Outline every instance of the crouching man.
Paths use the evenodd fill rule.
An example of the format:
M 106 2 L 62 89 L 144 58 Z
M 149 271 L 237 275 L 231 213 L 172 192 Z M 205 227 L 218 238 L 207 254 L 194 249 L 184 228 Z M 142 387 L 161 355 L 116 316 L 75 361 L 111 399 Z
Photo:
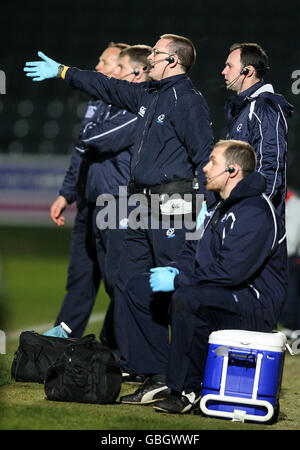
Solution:
M 206 177 L 207 189 L 219 193 L 221 200 L 213 211 L 205 218 L 204 230 L 200 239 L 187 241 L 183 249 L 168 267 L 158 267 L 151 269 L 151 273 L 131 277 L 127 284 L 125 313 L 128 327 L 129 359 L 128 364 L 131 374 L 145 374 L 149 378 L 132 394 L 121 397 L 121 402 L 129 404 L 154 404 L 155 410 L 173 413 L 187 413 L 198 407 L 208 348 L 208 339 L 211 332 L 221 329 L 242 329 L 269 332 L 275 329 L 286 294 L 287 286 L 287 258 L 285 232 L 271 203 L 265 195 L 266 183 L 264 176 L 256 171 L 256 153 L 248 143 L 236 140 L 218 141 L 211 154 L 209 161 L 203 169 Z M 172 331 L 169 337 L 169 324 Z

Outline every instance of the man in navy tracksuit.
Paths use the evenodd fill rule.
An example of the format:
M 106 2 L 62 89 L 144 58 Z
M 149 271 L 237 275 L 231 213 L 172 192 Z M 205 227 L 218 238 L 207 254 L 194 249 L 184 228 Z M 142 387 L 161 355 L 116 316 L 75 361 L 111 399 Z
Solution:
M 51 215 L 56 224 L 61 226 L 64 222 L 62 214 L 65 207 L 76 200 L 78 209 L 72 234 L 71 257 L 68 271 L 67 292 L 55 324 L 65 321 L 72 330 L 72 336 L 81 336 L 87 324 L 95 299 L 101 279 L 104 281 L 106 289 L 111 298 L 111 304 L 101 334 L 101 341 L 116 348 L 111 312 L 113 304 L 113 290 L 116 272 L 115 268 L 123 245 L 124 230 L 120 228 L 99 230 L 96 225 L 96 218 L 100 208 L 96 207 L 96 200 L 100 194 L 109 193 L 118 199 L 120 194 L 119 186 L 126 186 L 129 180 L 130 168 L 137 116 L 127 111 L 107 104 L 100 100 L 92 100 L 88 103 L 79 138 L 73 150 L 70 167 L 67 171 L 57 199 L 51 207 Z M 126 45 L 112 43 L 102 54 L 96 70 L 107 75 L 121 76 L 135 82 L 144 81 L 146 77 L 142 69 L 151 50 L 147 46 L 130 47 Z M 119 61 L 128 58 L 125 72 L 119 74 Z
M 266 194 L 284 221 L 285 213 L 286 179 L 287 157 L 287 138 L 288 128 L 286 119 L 291 116 L 293 108 L 282 95 L 275 94 L 271 84 L 265 84 L 262 78 L 268 68 L 268 58 L 265 52 L 259 45 L 251 43 L 242 43 L 231 46 L 224 70 L 222 71 L 227 88 L 235 91 L 237 95 L 231 97 L 224 107 L 228 118 L 228 130 L 227 139 L 239 139 L 250 143 L 255 149 L 257 156 L 257 170 L 265 175 L 267 179 Z
M 60 65 L 44 55 L 40 54 L 44 61 L 40 63 L 28 63 L 24 70 L 37 81 L 57 75 L 66 80 L 70 86 L 83 90 L 99 98 L 120 108 L 125 108 L 138 116 L 130 182 L 131 193 L 158 194 L 185 194 L 194 192 L 192 180 L 198 176 L 199 192 L 205 193 L 207 201 L 214 202 L 214 196 L 206 193 L 202 168 L 207 161 L 212 148 L 213 140 L 209 110 L 203 95 L 196 89 L 187 75 L 195 61 L 195 50 L 193 44 L 186 38 L 174 35 L 163 35 L 156 44 L 149 58 L 151 67 L 149 74 L 151 81 L 147 83 L 136 84 L 110 78 L 94 73 Z M 174 224 L 176 216 L 169 212 L 170 224 L 167 229 L 163 229 L 161 216 L 156 222 L 157 229 L 149 228 L 149 222 L 154 218 L 146 204 L 143 227 L 136 229 L 128 228 L 124 251 L 121 257 L 115 296 L 115 327 L 125 349 L 127 332 L 122 309 L 124 285 L 133 273 L 142 273 L 157 265 L 164 265 L 173 259 L 184 243 L 186 231 L 192 224 L 185 219 L 181 229 Z M 120 362 L 125 370 L 127 357 L 125 350 Z
M 156 410 L 177 413 L 187 413 L 198 403 L 207 354 L 209 333 L 219 329 L 243 329 L 266 332 L 275 329 L 287 288 L 287 259 L 285 229 L 271 202 L 264 193 L 266 186 L 265 177 L 256 171 L 256 156 L 253 148 L 246 142 L 230 140 L 217 143 L 204 170 L 207 180 L 207 189 L 220 193 L 221 200 L 210 215 L 206 217 L 202 236 L 200 240 L 186 241 L 184 248 L 167 267 L 158 267 L 151 269 L 151 273 L 139 275 L 130 279 L 126 287 L 126 303 L 124 309 L 128 327 L 128 338 L 131 343 L 128 364 L 131 373 L 143 373 L 151 375 L 137 391 L 120 399 L 122 403 L 135 404 L 155 403 Z M 171 345 L 169 341 L 168 324 L 171 324 Z

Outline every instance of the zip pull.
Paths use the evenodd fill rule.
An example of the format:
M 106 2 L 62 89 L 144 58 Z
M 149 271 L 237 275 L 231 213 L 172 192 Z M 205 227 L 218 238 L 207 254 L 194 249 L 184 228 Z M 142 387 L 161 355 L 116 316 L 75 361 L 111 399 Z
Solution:
M 199 188 L 199 184 L 197 174 L 198 176 L 198 171 L 195 171 L 195 173 L 192 184 L 192 187 L 194 190 L 198 190 Z

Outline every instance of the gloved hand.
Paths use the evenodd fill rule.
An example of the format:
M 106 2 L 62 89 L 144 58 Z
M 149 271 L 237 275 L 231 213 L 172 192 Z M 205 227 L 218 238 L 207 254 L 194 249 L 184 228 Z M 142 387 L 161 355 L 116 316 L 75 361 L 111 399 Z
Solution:
M 27 72 L 26 76 L 30 77 L 34 77 L 32 81 L 42 81 L 49 78 L 53 78 L 57 77 L 58 68 L 60 64 L 56 62 L 48 57 L 43 53 L 39 50 L 38 54 L 44 61 L 36 61 L 26 62 L 24 69 L 24 72 Z
M 68 334 L 71 334 L 72 331 L 63 321 L 60 325 L 53 328 L 43 333 L 43 335 L 48 336 L 63 338 L 68 338 Z
M 199 230 L 201 226 L 204 222 L 207 210 L 207 206 L 205 201 L 203 201 L 202 204 L 202 206 L 197 218 L 196 229 L 197 230 Z
M 169 292 L 174 290 L 174 280 L 175 276 L 179 274 L 179 270 L 177 268 L 166 266 L 168 267 L 158 267 L 150 269 L 151 274 L 150 277 L 150 285 L 153 292 Z

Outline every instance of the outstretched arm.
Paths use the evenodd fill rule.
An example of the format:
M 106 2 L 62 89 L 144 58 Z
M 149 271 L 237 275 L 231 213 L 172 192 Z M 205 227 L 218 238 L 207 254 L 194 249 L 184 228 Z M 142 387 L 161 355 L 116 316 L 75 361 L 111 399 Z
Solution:
M 48 57 L 43 53 L 39 51 L 38 54 L 43 61 L 36 61 L 26 62 L 24 69 L 26 76 L 31 77 L 33 81 L 42 81 L 46 79 L 58 77 L 64 79 L 70 86 L 88 93 L 93 96 L 102 100 L 108 104 L 112 104 L 122 109 L 126 109 L 132 113 L 137 114 L 144 83 L 132 83 L 122 80 L 118 80 L 114 78 L 110 78 L 100 73 L 93 71 L 80 70 L 76 68 L 72 68 L 63 65 L 55 61 Z

